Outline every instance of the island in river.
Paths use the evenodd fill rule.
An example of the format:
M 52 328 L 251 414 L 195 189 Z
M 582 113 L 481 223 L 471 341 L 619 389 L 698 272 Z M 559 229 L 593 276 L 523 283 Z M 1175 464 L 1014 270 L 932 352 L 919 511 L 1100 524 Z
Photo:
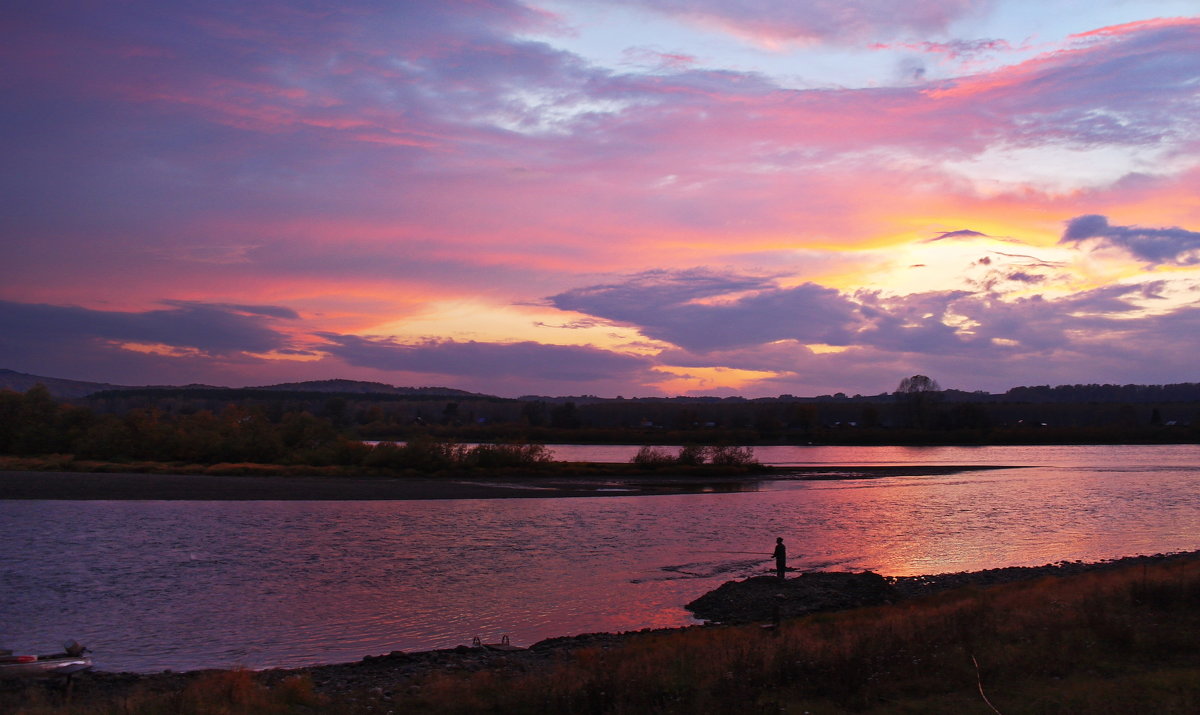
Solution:
M 199 473 L 185 474 L 123 471 L 38 471 L 18 468 L 22 463 L 9 461 L 9 471 L 0 471 L 0 499 L 119 500 L 308 500 L 315 501 L 589 497 L 752 491 L 766 480 L 820 480 L 944 474 L 1013 467 L 997 465 L 864 466 L 775 467 L 752 465 L 681 467 L 645 470 L 626 464 L 553 463 L 537 470 L 504 470 L 452 472 L 435 476 L 354 476 L 353 471 L 339 477 L 304 474 L 269 476 L 249 473 L 255 465 L 228 465 L 227 473 L 211 468 Z M 123 465 L 106 465 L 106 469 L 120 469 Z M 156 465 L 165 470 L 171 465 Z

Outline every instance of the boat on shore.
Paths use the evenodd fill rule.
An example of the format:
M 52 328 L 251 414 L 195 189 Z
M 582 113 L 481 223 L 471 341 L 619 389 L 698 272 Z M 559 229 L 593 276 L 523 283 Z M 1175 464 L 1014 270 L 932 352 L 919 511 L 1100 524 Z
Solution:
M 63 652 L 46 655 L 21 655 L 7 649 L 0 649 L 0 679 L 38 678 L 42 677 L 69 676 L 93 668 L 93 663 L 86 648 L 75 642 L 65 643 Z

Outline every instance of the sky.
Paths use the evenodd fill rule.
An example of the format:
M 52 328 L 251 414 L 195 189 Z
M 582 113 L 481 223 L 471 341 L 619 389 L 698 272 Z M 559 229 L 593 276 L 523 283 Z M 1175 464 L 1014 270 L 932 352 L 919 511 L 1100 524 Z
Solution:
M 0 24 L 0 367 L 34 374 L 129 385 L 197 383 L 242 386 L 337 378 L 457 388 L 505 396 L 590 394 L 602 396 L 879 394 L 911 374 L 927 374 L 946 388 L 1000 392 L 1017 385 L 1200 382 L 1200 9 L 1195 0 L 742 0 L 256 0 L 8 0 Z

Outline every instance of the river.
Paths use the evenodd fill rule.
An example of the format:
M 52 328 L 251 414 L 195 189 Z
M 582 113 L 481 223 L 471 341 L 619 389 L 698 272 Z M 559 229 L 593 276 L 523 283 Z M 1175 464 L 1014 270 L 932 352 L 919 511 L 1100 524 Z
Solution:
M 559 635 L 692 624 L 683 604 L 725 581 L 765 572 L 776 535 L 786 538 L 793 566 L 804 569 L 871 570 L 888 575 L 928 574 L 1076 560 L 1090 561 L 1200 548 L 1200 449 L 1194 445 L 1161 446 L 947 447 L 768 447 L 755 450 L 760 461 L 782 465 L 1003 465 L 1017 468 L 938 475 L 816 481 L 771 480 L 748 492 L 633 497 L 357 502 L 0 501 L 0 646 L 47 652 L 69 637 L 91 646 L 100 669 L 142 671 L 240 666 L 255 668 L 349 661 L 368 654 L 441 648 L 507 636 L 518 646 Z M 558 459 L 626 462 L 637 447 L 555 446 Z

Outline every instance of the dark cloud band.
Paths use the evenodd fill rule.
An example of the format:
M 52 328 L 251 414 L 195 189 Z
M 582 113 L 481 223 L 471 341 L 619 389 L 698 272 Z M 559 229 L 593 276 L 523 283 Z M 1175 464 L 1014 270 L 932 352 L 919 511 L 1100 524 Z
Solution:
M 1077 244 L 1091 240 L 1122 249 L 1137 258 L 1153 265 L 1169 263 L 1179 265 L 1194 265 L 1200 262 L 1200 232 L 1191 231 L 1176 227 L 1168 228 L 1146 228 L 1135 226 L 1112 226 L 1104 215 L 1081 215 L 1070 220 L 1060 240 L 1060 244 Z
M 513 377 L 584 382 L 641 376 L 651 368 L 651 362 L 646 359 L 591 347 L 548 345 L 533 342 L 499 343 L 444 341 L 427 341 L 413 344 L 401 343 L 391 339 L 321 333 L 320 337 L 330 342 L 324 349 L 332 355 L 354 366 L 390 371 L 413 372 L 462 377 L 505 378 Z

